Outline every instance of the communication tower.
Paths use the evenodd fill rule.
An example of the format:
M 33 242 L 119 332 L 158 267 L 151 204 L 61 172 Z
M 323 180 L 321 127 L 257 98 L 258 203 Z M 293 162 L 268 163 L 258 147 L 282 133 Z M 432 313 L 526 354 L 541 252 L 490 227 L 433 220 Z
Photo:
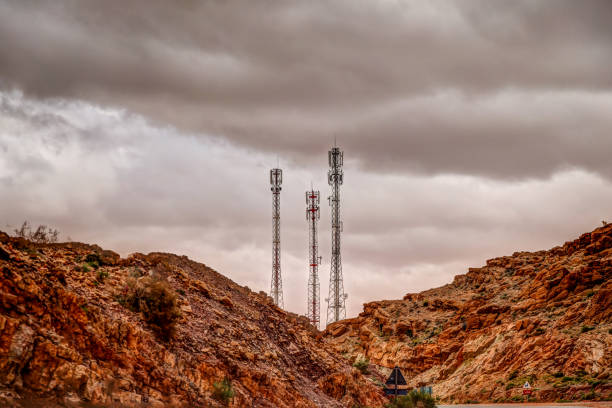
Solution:
M 280 195 L 282 180 L 282 170 L 279 168 L 270 169 L 270 182 L 272 194 L 272 217 L 273 221 L 272 226 L 272 270 L 271 289 L 270 294 L 275 304 L 282 308 L 284 307 L 283 300 L 282 284 L 280 258 Z
M 330 273 L 329 296 L 326 300 L 328 301 L 327 320 L 327 325 L 334 322 L 344 319 L 346 316 L 345 301 L 348 295 L 344 293 L 341 256 L 341 233 L 343 229 L 340 213 L 340 187 L 343 183 L 343 153 L 338 147 L 334 146 L 328 153 L 329 164 L 330 168 L 328 172 L 328 182 L 332 189 L 332 195 L 328 198 L 331 209 L 332 239 L 332 251 Z
M 321 259 L 318 253 L 318 233 L 317 228 L 320 217 L 320 195 L 319 191 L 314 191 L 311 186 L 311 190 L 306 192 L 306 217 L 309 227 L 309 269 L 308 292 L 307 315 L 312 325 L 319 329 L 320 323 L 320 286 L 318 274 L 318 269 Z

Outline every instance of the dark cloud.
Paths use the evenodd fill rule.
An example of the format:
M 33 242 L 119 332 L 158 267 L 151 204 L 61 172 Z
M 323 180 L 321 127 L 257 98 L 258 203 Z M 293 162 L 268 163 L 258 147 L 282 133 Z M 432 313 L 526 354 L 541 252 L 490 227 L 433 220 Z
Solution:
M 10 229 L 26 219 L 55 226 L 66 236 L 117 250 L 125 255 L 131 252 L 165 251 L 188 255 L 214 267 L 235 280 L 256 290 L 268 290 L 270 263 L 270 194 L 266 172 L 277 162 L 274 155 L 246 149 L 203 134 L 183 133 L 172 127 L 156 127 L 140 116 L 79 101 L 30 99 L 17 92 L 0 92 L 0 184 L 2 229 Z M 347 159 L 342 211 L 344 220 L 343 253 L 346 287 L 350 294 L 349 314 L 356 314 L 364 301 L 402 296 L 405 292 L 419 290 L 450 281 L 453 275 L 464 272 L 468 266 L 480 266 L 487 258 L 514 252 L 553 246 L 599 223 L 612 201 L 612 183 L 594 174 L 578 170 L 560 172 L 545 180 L 499 181 L 467 175 L 405 175 L 366 171 Z M 282 224 L 283 271 L 286 305 L 291 311 L 303 312 L 307 274 L 307 239 L 304 194 L 311 181 L 322 194 L 320 234 L 322 295 L 327 296 L 330 237 L 325 155 L 321 154 L 307 167 L 280 162 L 285 171 L 281 202 Z
M 612 85 L 612 16 L 609 1 L 393 1 L 373 0 L 255 1 L 58 1 L 0 0 L 0 187 L 2 223 L 14 226 L 25 220 L 53 225 L 74 239 L 98 243 L 123 253 L 159 250 L 186 254 L 257 290 L 268 290 L 270 269 L 270 194 L 266 173 L 278 160 L 285 171 L 281 205 L 284 290 L 288 309 L 301 314 L 306 300 L 307 242 L 303 193 L 312 183 L 327 197 L 327 150 L 335 135 L 345 152 L 343 261 L 350 316 L 357 314 L 363 301 L 396 297 L 451 281 L 453 276 L 494 256 L 554 246 L 596 226 L 609 213 L 612 191 L 611 137 Z M 320 236 L 322 297 L 329 277 L 329 208 L 323 199 Z
M 495 178 L 547 177 L 562 168 L 580 167 L 611 177 L 612 171 L 602 152 L 609 150 L 610 117 L 612 49 L 612 9 L 608 1 L 499 1 L 435 2 L 342 0 L 244 2 L 240 1 L 163 1 L 60 1 L 3 1 L 0 6 L 0 75 L 6 86 L 14 86 L 41 97 L 77 97 L 131 109 L 161 124 L 170 123 L 185 130 L 219 135 L 241 145 L 268 152 L 277 152 L 301 165 L 324 149 L 335 134 L 369 171 L 415 171 L 427 174 L 447 173 L 477 174 Z

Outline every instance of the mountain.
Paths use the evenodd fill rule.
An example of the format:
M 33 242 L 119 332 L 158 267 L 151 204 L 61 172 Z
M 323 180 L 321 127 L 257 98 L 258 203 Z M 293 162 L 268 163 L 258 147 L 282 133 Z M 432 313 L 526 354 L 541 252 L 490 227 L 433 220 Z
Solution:
M 367 303 L 358 317 L 341 321 L 327 327 L 324 337 L 328 345 L 352 359 L 367 357 L 374 364 L 390 368 L 397 365 L 403 369 L 410 386 L 432 385 L 434 394 L 442 401 L 460 403 L 471 401 L 515 401 L 523 399 L 522 387 L 526 381 L 533 387 L 532 399 L 546 401 L 586 399 L 612 399 L 612 225 L 606 225 L 573 241 L 546 251 L 522 252 L 489 260 L 482 268 L 470 268 L 468 273 L 456 276 L 453 282 L 439 288 L 408 294 L 401 300 L 389 300 Z
M 110 406 L 131 407 L 197 407 L 347 407 L 360 406 L 381 407 L 384 401 L 381 390 L 342 357 L 328 350 L 319 333 L 309 325 L 307 319 L 281 310 L 262 292 L 256 293 L 231 281 L 208 267 L 181 256 L 161 253 L 135 254 L 123 259 L 113 252 L 82 243 L 37 244 L 0 233 L 0 405 L 8 407 Z

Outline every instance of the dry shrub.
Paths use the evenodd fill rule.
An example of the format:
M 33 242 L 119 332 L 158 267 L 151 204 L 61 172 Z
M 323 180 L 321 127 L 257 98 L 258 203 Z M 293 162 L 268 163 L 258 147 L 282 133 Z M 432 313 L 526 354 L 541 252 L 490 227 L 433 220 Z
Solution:
M 179 308 L 177 304 L 177 295 L 164 280 L 147 276 L 137 280 L 133 279 L 129 281 L 123 297 L 123 303 L 132 310 L 141 313 L 143 318 L 155 333 L 161 338 L 166 341 L 170 339 L 174 336 L 176 329 L 176 323 L 181 316 Z
M 14 229 L 14 233 L 16 237 L 27 239 L 35 243 L 54 243 L 58 241 L 59 231 L 56 229 L 51 228 L 45 225 L 39 225 L 34 232 L 26 219 L 23 223 L 19 229 Z
M 393 399 L 390 403 L 386 405 L 386 408 L 436 408 L 435 400 L 432 396 L 426 393 L 413 390 L 408 395 L 404 396 L 400 396 L 395 399 Z

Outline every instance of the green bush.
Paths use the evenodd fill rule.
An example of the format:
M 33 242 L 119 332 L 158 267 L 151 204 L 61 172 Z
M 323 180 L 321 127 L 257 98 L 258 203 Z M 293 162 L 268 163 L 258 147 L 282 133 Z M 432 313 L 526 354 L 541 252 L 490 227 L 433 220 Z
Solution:
M 97 273 L 97 281 L 102 282 L 107 278 L 109 277 L 109 272 L 103 269 L 99 269 Z
M 555 372 L 553 375 L 553 377 L 558 378 L 560 378 L 564 377 L 564 373 L 562 372 Z
M 518 375 L 518 370 L 515 370 L 509 375 L 508 380 L 512 380 L 516 378 Z
M 368 374 L 369 361 L 366 357 L 358 359 L 353 363 L 353 367 L 357 368 L 362 374 Z
M 167 282 L 157 278 L 145 277 L 138 280 L 130 280 L 120 300 L 121 303 L 136 312 L 142 313 L 143 318 L 156 333 L 164 340 L 168 340 L 175 334 L 176 324 L 181 315 L 177 303 L 177 296 L 169 286 Z
M 212 394 L 213 398 L 221 402 L 227 406 L 232 398 L 233 398 L 235 393 L 232 387 L 231 381 L 226 378 L 221 381 L 213 383 L 213 392 Z
M 418 404 L 423 408 L 435 408 L 436 406 L 434 398 L 430 394 L 426 393 L 420 392 L 413 390 L 408 395 L 404 396 L 400 396 L 393 400 L 385 406 L 388 408 L 416 408 Z

